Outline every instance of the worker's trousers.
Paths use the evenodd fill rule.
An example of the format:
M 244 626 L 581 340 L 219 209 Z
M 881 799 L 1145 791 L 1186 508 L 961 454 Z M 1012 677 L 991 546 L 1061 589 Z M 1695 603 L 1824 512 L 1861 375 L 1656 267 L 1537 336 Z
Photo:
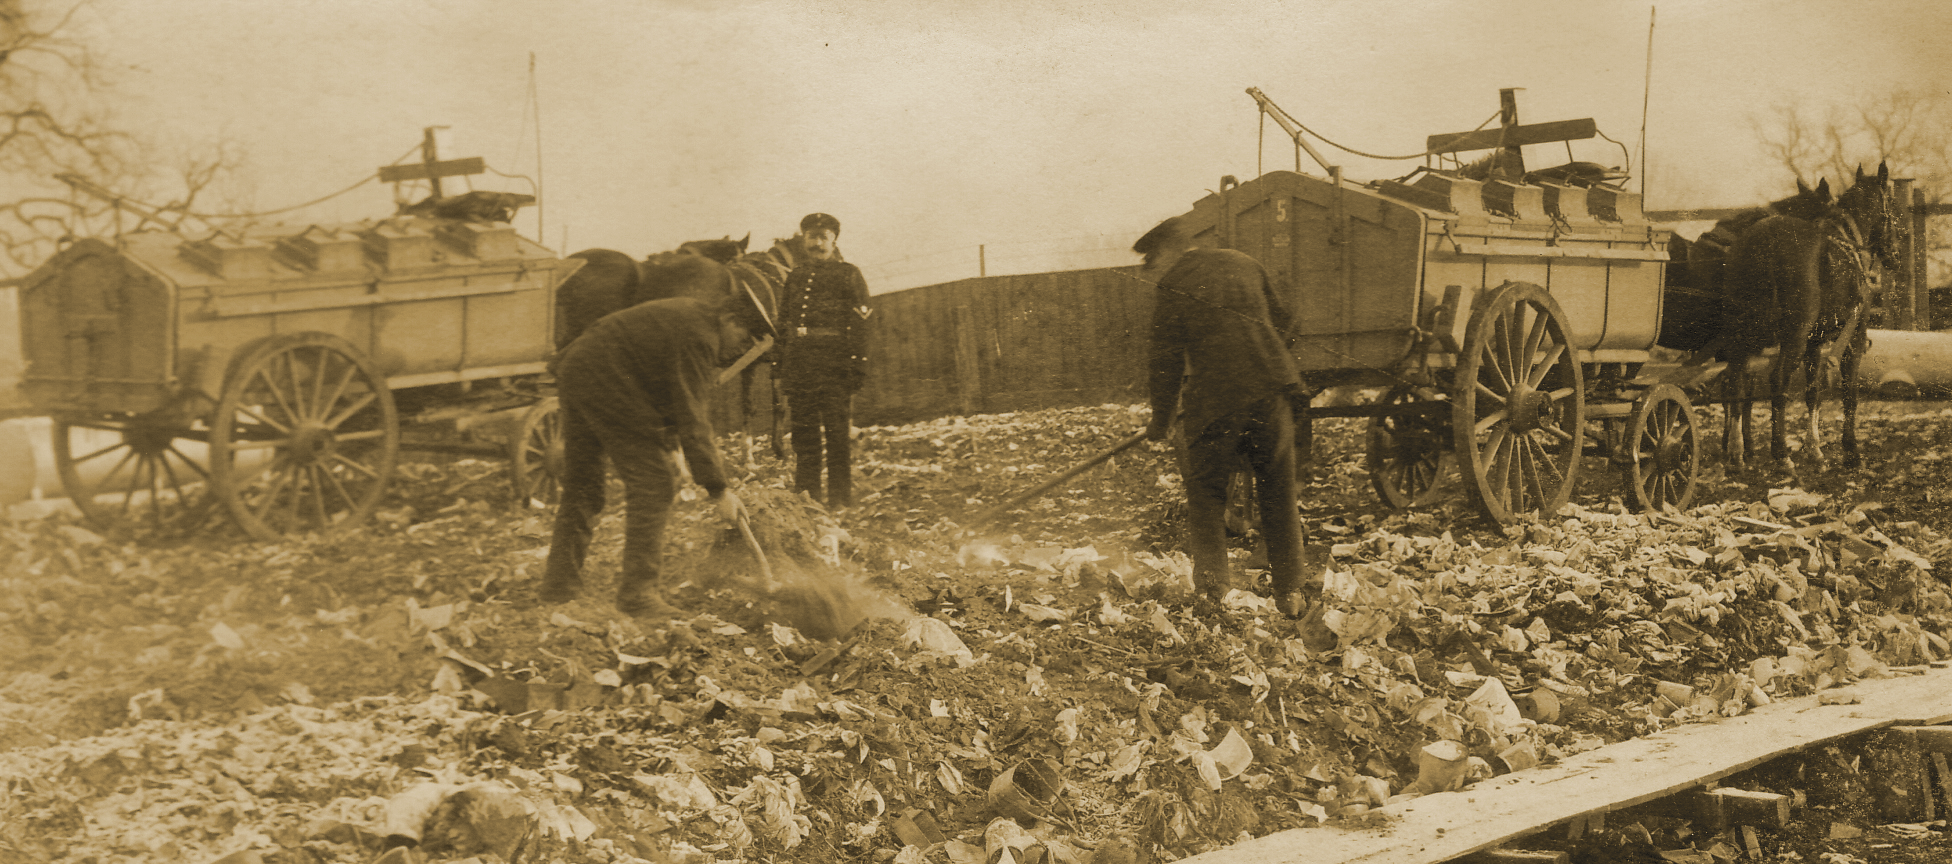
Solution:
M 1230 475 L 1243 461 L 1252 473 L 1274 593 L 1277 598 L 1314 586 L 1301 586 L 1303 540 L 1295 495 L 1294 420 L 1287 395 L 1277 395 L 1214 421 L 1188 443 L 1189 471 L 1184 480 L 1188 504 L 1187 546 L 1194 564 L 1195 588 L 1219 600 L 1233 584 L 1226 549 L 1225 512 Z

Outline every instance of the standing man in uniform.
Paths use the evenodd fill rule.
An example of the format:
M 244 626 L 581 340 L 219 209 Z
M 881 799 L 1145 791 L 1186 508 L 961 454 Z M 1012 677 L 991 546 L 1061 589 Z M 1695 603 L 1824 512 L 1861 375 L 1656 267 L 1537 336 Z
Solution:
M 1298 369 L 1283 337 L 1289 316 L 1260 263 L 1246 254 L 1228 249 L 1197 248 L 1178 218 L 1166 220 L 1139 239 L 1132 248 L 1145 257 L 1144 278 L 1157 286 L 1150 352 L 1149 388 L 1152 411 L 1147 433 L 1152 440 L 1164 440 L 1174 419 L 1180 422 L 1191 465 L 1184 482 L 1188 506 L 1188 541 L 1197 592 L 1217 602 L 1233 587 L 1226 546 L 1224 515 L 1229 475 L 1240 458 L 1252 469 L 1276 605 L 1286 616 L 1300 617 L 1317 607 L 1322 583 L 1304 584 L 1303 541 L 1294 492 L 1294 424 L 1289 393 L 1300 386 Z
M 790 272 L 783 289 L 778 370 L 786 394 L 791 420 L 791 439 L 796 461 L 795 488 L 835 509 L 852 504 L 850 435 L 851 399 L 866 378 L 866 370 L 867 285 L 857 266 L 840 261 L 836 243 L 841 224 L 831 215 L 813 212 L 799 224 L 808 259 Z M 826 488 L 822 495 L 823 448 Z
M 683 614 L 665 600 L 661 582 L 662 535 L 679 483 L 676 460 L 681 452 L 695 481 L 707 491 L 722 517 L 732 522 L 742 517 L 742 502 L 729 488 L 710 422 L 708 400 L 716 369 L 737 359 L 758 335 L 772 332 L 762 306 L 748 292 L 721 302 L 685 297 L 646 302 L 599 318 L 561 352 L 557 374 L 565 457 L 561 498 L 539 598 L 547 604 L 571 600 L 581 591 L 583 562 L 605 499 L 605 455 L 625 486 L 625 541 L 615 607 L 633 617 L 666 619 Z

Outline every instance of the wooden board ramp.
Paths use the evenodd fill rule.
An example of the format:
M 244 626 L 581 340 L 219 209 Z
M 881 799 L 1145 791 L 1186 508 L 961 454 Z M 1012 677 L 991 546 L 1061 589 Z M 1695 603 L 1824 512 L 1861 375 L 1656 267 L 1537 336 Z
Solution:
M 1781 701 L 1720 722 L 1688 724 L 1571 756 L 1559 763 L 1481 781 L 1467 790 L 1422 796 L 1373 811 L 1389 816 L 1389 823 L 1371 828 L 1351 828 L 1334 825 L 1288 830 L 1185 859 L 1201 864 L 1436 864 L 1497 847 L 1509 841 L 1561 825 L 1677 794 L 1791 753 L 1861 733 L 1901 725 L 1929 726 L 1952 721 L 1952 669 L 1857 683 L 1826 694 L 1855 693 L 1860 703 L 1822 705 L 1818 695 Z

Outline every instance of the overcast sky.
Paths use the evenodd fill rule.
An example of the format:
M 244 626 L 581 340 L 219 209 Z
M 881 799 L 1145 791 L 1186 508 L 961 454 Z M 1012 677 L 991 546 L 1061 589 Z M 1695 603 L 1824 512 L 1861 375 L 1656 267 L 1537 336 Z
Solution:
M 78 21 L 84 36 L 115 67 L 132 125 L 188 148 L 224 137 L 247 155 L 243 203 L 262 210 L 290 206 L 338 191 L 413 149 L 426 125 L 452 126 L 448 157 L 483 156 L 496 171 L 543 178 L 543 242 L 555 249 L 613 248 L 640 257 L 690 239 L 752 233 L 756 247 L 794 232 L 800 215 L 819 209 L 842 220 L 841 247 L 878 292 L 975 275 L 980 244 L 994 272 L 1136 261 L 1121 249 L 1156 220 L 1184 211 L 1225 175 L 1294 167 L 1292 146 L 1272 123 L 1259 157 L 1253 85 L 1317 132 L 1357 150 L 1387 155 L 1420 152 L 1427 134 L 1471 130 L 1497 110 L 1499 87 L 1518 87 L 1521 123 L 1594 117 L 1602 133 L 1630 147 L 1651 208 L 1746 205 L 1792 192 L 1792 179 L 1764 158 L 1749 120 L 1791 100 L 1821 108 L 1906 87 L 1952 88 L 1952 4 L 1941 0 L 1688 0 L 1684 2 L 1162 2 L 740 2 L 404 0 L 94 0 Z M 376 183 L 286 219 L 337 221 L 389 215 L 393 190 Z M 1417 163 L 1368 160 L 1322 147 L 1356 181 L 1400 176 Z M 1617 166 L 1630 156 L 1596 138 L 1572 145 L 1576 158 Z M 1527 149 L 1533 167 L 1565 162 L 1564 144 Z M 1651 94 L 1645 89 L 1650 9 L 1657 7 Z M 484 175 L 474 187 L 528 192 L 525 182 Z M 1637 155 L 1646 96 L 1647 167 Z M 526 235 L 538 230 L 533 209 L 516 221 Z

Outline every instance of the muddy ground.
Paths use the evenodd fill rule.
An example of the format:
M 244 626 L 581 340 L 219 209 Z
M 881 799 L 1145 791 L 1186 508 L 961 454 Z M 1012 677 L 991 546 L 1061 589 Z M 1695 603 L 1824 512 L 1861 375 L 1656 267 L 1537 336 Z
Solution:
M 1684 513 L 1629 513 L 1616 472 L 1592 458 L 1574 507 L 1558 518 L 1500 529 L 1454 492 L 1413 513 L 1382 506 L 1363 467 L 1363 420 L 1321 420 L 1301 499 L 1310 542 L 1330 550 L 1333 645 L 1321 651 L 1250 590 L 1197 615 L 1186 601 L 1177 468 L 1165 446 L 1141 445 L 976 535 L 964 528 L 980 511 L 1142 429 L 1144 409 L 1126 405 L 953 419 L 859 431 L 860 506 L 834 515 L 786 491 L 788 468 L 761 445 L 741 486 L 773 578 L 690 489 L 669 530 L 673 600 L 693 618 L 634 622 L 607 604 L 621 539 L 620 513 L 606 514 L 584 599 L 553 607 L 535 601 L 550 514 L 512 502 L 505 464 L 437 456 L 407 462 L 378 518 L 347 536 L 260 544 L 216 520 L 189 538 L 124 537 L 59 517 L 0 525 L 0 687 L 0 858 L 12 861 L 170 861 L 371 862 L 398 844 L 422 861 L 983 861 L 984 829 L 1008 813 L 1054 861 L 1163 862 L 1280 830 L 1365 818 L 1389 798 L 1467 779 L 1419 779 L 1418 753 L 1448 740 L 1470 770 L 1496 772 L 1780 698 L 1948 660 L 1952 602 L 1943 575 L 1952 555 L 1952 406 L 1934 401 L 1867 405 L 1863 470 L 1725 472 L 1711 457 L 1696 507 Z M 1725 782 L 1801 796 L 1792 830 L 1757 835 L 1763 858 L 1812 861 L 1941 861 L 1946 843 L 1863 742 L 1844 742 Z M 1620 814 L 1573 842 L 1558 830 L 1533 839 L 1573 849 L 1576 860 L 1712 860 L 1746 843 L 1669 818 Z M 1251 533 L 1236 539 L 1244 574 L 1260 573 Z

